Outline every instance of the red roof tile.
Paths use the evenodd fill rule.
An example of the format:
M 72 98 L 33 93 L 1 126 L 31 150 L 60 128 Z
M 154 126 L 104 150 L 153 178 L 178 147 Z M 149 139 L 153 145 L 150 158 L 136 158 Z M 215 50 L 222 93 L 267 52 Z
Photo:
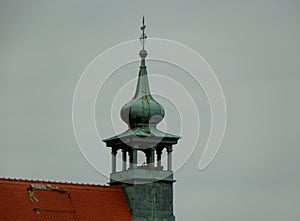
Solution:
M 36 181 L 4 179 L 0 179 L 0 220 L 85 220 L 114 221 L 125 221 L 132 220 L 129 209 L 127 205 L 126 200 L 121 187 L 116 187 L 96 185 L 63 183 L 57 182 Z M 27 188 L 32 187 L 32 191 Z

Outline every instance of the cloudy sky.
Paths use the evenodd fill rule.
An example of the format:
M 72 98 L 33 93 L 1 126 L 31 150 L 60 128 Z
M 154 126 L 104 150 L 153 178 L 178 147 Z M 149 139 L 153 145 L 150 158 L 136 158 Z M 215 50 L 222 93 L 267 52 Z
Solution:
M 165 75 L 182 84 L 193 97 L 199 112 L 201 124 L 200 138 L 192 155 L 183 167 L 176 171 L 175 196 L 175 214 L 178 220 L 240 221 L 261 220 L 265 221 L 284 220 L 294 221 L 299 220 L 300 189 L 299 130 L 299 90 L 300 12 L 300 2 L 296 0 L 265 0 L 243 1 L 239 0 L 185 1 L 54 1 L 8 1 L 0 1 L 0 121 L 0 176 L 4 177 L 106 184 L 107 178 L 96 171 L 83 156 L 76 142 L 72 122 L 72 106 L 73 96 L 78 80 L 87 66 L 96 56 L 115 45 L 139 37 L 139 28 L 142 15 L 147 16 L 147 32 L 150 37 L 170 39 L 188 46 L 201 55 L 213 69 L 221 84 L 226 99 L 228 115 L 226 133 L 219 153 L 211 165 L 203 171 L 198 170 L 199 159 L 208 136 L 210 119 L 208 104 L 202 89 L 194 84 L 178 68 L 152 61 L 148 63 L 150 73 Z M 121 84 L 134 78 L 138 70 L 138 63 L 132 63 L 118 70 L 111 78 L 110 85 L 115 85 L 112 89 L 104 88 L 104 95 L 97 98 L 96 119 L 99 131 L 104 137 L 114 135 L 111 130 L 102 131 L 111 124 L 108 106 L 103 104 L 114 98 L 113 93 Z M 169 130 L 177 131 L 176 117 L 188 114 L 180 111 L 183 104 L 177 102 L 178 111 L 168 100 L 160 99 L 166 110 Z M 118 99 L 129 101 L 133 92 L 134 80 L 128 87 L 128 94 Z M 177 151 L 190 151 L 190 147 L 183 146 L 184 135 Z M 126 128 L 116 114 L 116 124 L 122 124 L 118 130 Z M 99 138 L 99 148 L 104 147 Z M 109 163 L 104 170 L 110 171 Z M 116 110 L 124 104 L 115 105 Z M 193 133 L 185 129 L 184 133 Z M 105 160 L 100 155 L 99 161 Z M 155 80 L 151 86 L 155 87 Z

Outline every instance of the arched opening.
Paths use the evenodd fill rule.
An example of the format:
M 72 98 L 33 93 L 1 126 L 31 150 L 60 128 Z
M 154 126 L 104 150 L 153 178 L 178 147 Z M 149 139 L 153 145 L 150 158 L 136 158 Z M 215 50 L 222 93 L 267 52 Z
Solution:
M 138 168 L 142 167 L 140 166 L 145 166 L 146 164 L 146 160 L 145 153 L 143 151 L 139 150 L 138 153 Z
M 162 150 L 161 162 L 162 170 L 167 168 L 167 152 L 165 148 Z

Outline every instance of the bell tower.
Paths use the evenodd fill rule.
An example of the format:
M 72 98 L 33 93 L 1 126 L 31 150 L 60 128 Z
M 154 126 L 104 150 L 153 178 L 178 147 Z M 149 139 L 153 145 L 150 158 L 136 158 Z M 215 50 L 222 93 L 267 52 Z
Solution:
M 145 31 L 144 16 L 141 29 L 142 33 L 140 40 L 142 44 L 142 49 L 139 53 L 141 59 L 140 63 L 138 79 L 134 96 L 128 103 L 123 106 L 120 113 L 123 121 L 128 125 L 128 129 L 124 132 L 118 135 L 103 140 L 111 150 L 112 157 L 111 164 L 110 185 L 115 185 L 122 186 L 134 221 L 174 221 L 175 217 L 173 213 L 173 183 L 175 182 L 172 167 L 172 156 L 173 146 L 178 143 L 179 136 L 170 134 L 157 129 L 157 125 L 163 118 L 165 113 L 163 108 L 151 95 L 146 65 L 147 52 L 145 49 L 145 42 L 147 37 Z M 121 170 L 117 171 L 117 155 L 121 153 Z M 139 151 L 144 157 L 145 163 L 138 166 L 138 161 Z M 164 150 L 167 156 L 166 165 L 162 164 L 162 157 Z

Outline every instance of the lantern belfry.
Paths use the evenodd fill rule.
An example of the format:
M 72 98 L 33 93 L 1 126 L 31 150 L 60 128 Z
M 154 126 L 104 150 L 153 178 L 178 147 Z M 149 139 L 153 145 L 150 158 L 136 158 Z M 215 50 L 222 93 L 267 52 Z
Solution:
M 118 135 L 103 140 L 111 150 L 112 157 L 111 166 L 110 185 L 122 185 L 124 188 L 124 192 L 134 220 L 175 220 L 173 213 L 173 183 L 175 182 L 173 177 L 172 158 L 173 145 L 177 144 L 179 136 L 170 134 L 157 129 L 157 125 L 164 117 L 164 109 L 151 95 L 146 65 L 146 58 L 148 54 L 145 48 L 146 39 L 144 17 L 143 18 L 141 30 L 142 32 L 140 39 L 142 45 L 142 49 L 139 53 L 141 60 L 135 94 L 131 100 L 123 106 L 120 113 L 123 121 L 128 125 L 128 129 L 124 132 Z M 143 153 L 145 163 L 138 165 L 138 156 L 142 156 L 138 152 Z M 167 165 L 163 165 L 162 161 L 162 157 L 164 150 L 167 155 Z M 121 159 L 121 170 L 117 171 L 117 158 Z

